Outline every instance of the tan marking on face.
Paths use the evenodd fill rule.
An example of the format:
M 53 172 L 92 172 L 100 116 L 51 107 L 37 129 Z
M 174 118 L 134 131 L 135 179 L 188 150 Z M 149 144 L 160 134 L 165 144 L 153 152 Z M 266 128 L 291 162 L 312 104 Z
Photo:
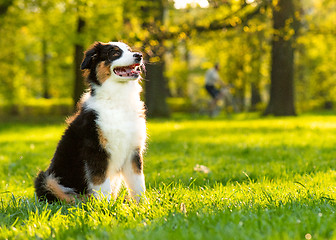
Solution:
M 96 68 L 96 73 L 98 81 L 102 84 L 111 76 L 110 64 L 106 65 L 104 62 L 102 62 L 98 64 Z
M 46 179 L 46 188 L 54 195 L 59 199 L 62 200 L 66 201 L 68 203 L 73 203 L 75 202 L 75 198 L 71 195 L 65 193 L 62 189 L 56 178 L 51 175 L 49 175 Z

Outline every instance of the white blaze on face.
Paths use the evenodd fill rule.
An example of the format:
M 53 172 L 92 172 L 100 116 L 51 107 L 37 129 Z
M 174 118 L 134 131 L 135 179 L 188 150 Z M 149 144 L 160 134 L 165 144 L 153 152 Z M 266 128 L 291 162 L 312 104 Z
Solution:
M 119 47 L 122 51 L 122 55 L 117 59 L 112 62 L 111 67 L 111 72 L 116 76 L 118 80 L 133 80 L 137 79 L 140 75 L 140 67 L 138 66 L 142 63 L 137 61 L 135 56 L 136 52 L 132 52 L 129 46 L 124 43 L 118 42 L 109 42 L 111 45 Z

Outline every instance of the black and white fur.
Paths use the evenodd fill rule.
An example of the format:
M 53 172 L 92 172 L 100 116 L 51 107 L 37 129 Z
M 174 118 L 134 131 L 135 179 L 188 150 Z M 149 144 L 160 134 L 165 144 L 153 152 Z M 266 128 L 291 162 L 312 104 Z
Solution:
M 83 95 L 78 111 L 70 122 L 58 145 L 49 167 L 45 172 L 41 171 L 35 180 L 35 190 L 39 199 L 45 199 L 51 202 L 57 200 L 63 200 L 67 202 L 73 202 L 78 197 L 92 195 L 96 197 L 103 196 L 107 198 L 116 197 L 123 180 L 132 196 L 137 202 L 145 191 L 145 184 L 142 155 L 145 148 L 146 134 L 146 124 L 144 112 L 144 105 L 140 98 L 141 87 L 138 81 L 140 77 L 140 66 L 143 62 L 141 53 L 133 52 L 126 44 L 119 42 L 112 42 L 106 43 L 96 42 L 91 48 L 86 51 L 81 67 L 90 86 L 90 91 Z

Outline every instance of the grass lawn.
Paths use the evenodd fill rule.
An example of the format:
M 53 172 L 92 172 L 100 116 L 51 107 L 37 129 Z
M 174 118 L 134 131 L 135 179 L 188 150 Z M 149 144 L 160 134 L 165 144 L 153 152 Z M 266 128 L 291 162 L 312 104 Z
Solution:
M 222 116 L 212 120 L 205 117 L 180 116 L 176 115 L 171 120 L 149 120 L 148 125 L 148 147 L 145 159 L 145 171 L 147 190 L 147 202 L 138 205 L 123 201 L 126 190 L 121 191 L 121 197 L 112 202 L 92 200 L 71 205 L 57 203 L 49 205 L 44 203 L 37 202 L 34 196 L 33 180 L 39 170 L 47 167 L 65 126 L 62 119 L 44 119 L 24 121 L 16 120 L 0 122 L 0 239 L 175 239 L 336 239 L 336 114 L 311 115 L 283 118 L 259 118 L 255 115 L 235 115 L 229 119 Z

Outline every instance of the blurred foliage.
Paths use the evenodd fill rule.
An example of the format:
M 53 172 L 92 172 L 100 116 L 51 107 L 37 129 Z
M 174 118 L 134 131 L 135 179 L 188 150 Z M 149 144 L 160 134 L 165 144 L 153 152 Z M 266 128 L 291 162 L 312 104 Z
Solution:
M 73 104 L 71 98 L 64 98 L 42 99 L 38 99 L 30 98 L 21 104 L 9 105 L 0 105 L 0 117 L 5 118 L 11 115 L 17 115 L 21 117 L 30 117 L 51 116 L 61 116 L 70 115 L 73 110 Z
M 208 8 L 193 7 L 189 6 L 183 9 L 175 9 L 173 0 L 148 1 L 142 0 L 120 0 L 116 1 L 104 0 L 8 0 L 0 4 L 0 46 L 1 50 L 0 61 L 0 105 L 24 105 L 28 99 L 39 99 L 43 97 L 44 79 L 47 79 L 51 98 L 71 98 L 74 86 L 74 44 L 80 44 L 87 47 L 95 41 L 112 41 L 121 40 L 143 51 L 149 56 L 148 61 L 153 63 L 165 61 L 165 76 L 168 80 L 170 97 L 183 98 L 189 104 L 197 105 L 202 98 L 205 102 L 209 99 L 203 88 L 205 71 L 217 62 L 221 65 L 220 74 L 223 80 L 233 86 L 233 92 L 242 109 L 247 109 L 251 101 L 251 84 L 257 86 L 262 100 L 261 107 L 268 99 L 268 89 L 270 82 L 270 63 L 271 39 L 273 32 L 272 26 L 271 1 L 253 0 L 246 1 L 238 0 L 210 0 Z M 336 100 L 336 33 L 335 29 L 336 19 L 336 3 L 332 0 L 309 0 L 301 3 L 295 0 L 297 7 L 295 14 L 296 19 L 299 24 L 295 46 L 295 74 L 296 104 L 300 112 L 313 108 L 330 107 Z M 84 33 L 76 35 L 76 22 L 78 17 L 84 18 L 86 24 Z M 289 29 L 288 33 L 293 34 L 294 29 Z

